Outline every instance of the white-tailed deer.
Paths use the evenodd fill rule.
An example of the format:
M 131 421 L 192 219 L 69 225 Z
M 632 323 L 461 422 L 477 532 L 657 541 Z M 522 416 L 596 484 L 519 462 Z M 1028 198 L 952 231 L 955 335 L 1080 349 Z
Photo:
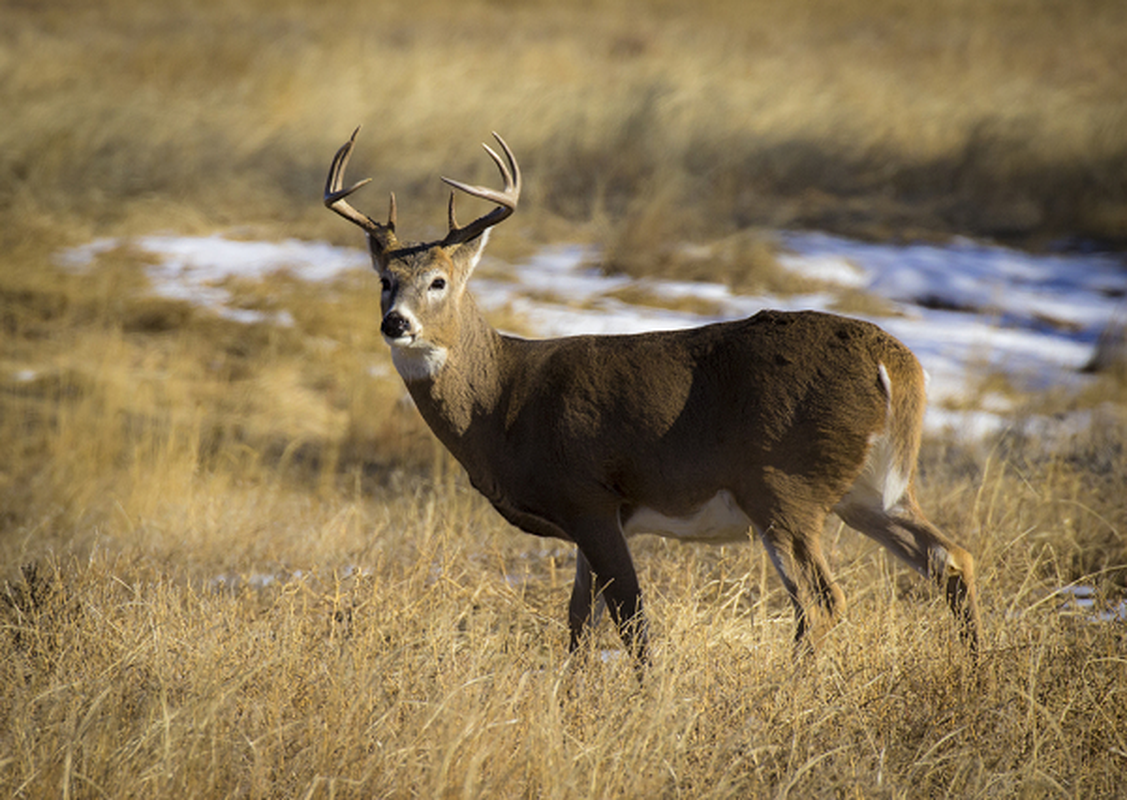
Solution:
M 530 340 L 500 334 L 483 319 L 466 287 L 493 227 L 516 210 L 522 179 L 511 149 L 494 133 L 505 158 L 486 146 L 505 183 L 500 191 L 442 179 L 458 190 L 496 204 L 496 208 L 465 226 L 457 225 L 451 191 L 448 233 L 438 242 L 408 243 L 397 240 L 395 196 L 385 225 L 352 208 L 346 198 L 367 181 L 343 188 L 343 175 L 355 141 L 356 132 L 332 161 L 323 198 L 327 207 L 364 229 L 381 286 L 382 331 L 395 365 L 425 421 L 505 519 L 528 533 L 571 541 L 577 545 L 577 571 L 569 608 L 570 645 L 577 647 L 598 596 L 604 598 L 627 648 L 644 663 L 648 644 L 639 586 L 626 539 L 637 532 L 718 544 L 746 539 L 752 528 L 762 540 L 795 608 L 798 643 L 808 632 L 806 605 L 812 600 L 831 620 L 844 609 L 844 597 L 830 572 L 819 540 L 829 512 L 881 544 L 943 590 L 971 653 L 977 653 L 980 626 L 972 556 L 925 519 L 912 492 L 925 403 L 924 375 L 916 358 L 903 344 L 870 323 L 823 313 L 764 311 L 750 318 L 675 332 Z

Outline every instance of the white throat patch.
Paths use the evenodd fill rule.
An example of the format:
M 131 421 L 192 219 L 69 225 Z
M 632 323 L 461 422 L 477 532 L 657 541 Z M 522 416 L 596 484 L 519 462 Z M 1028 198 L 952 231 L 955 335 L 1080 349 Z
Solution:
M 391 352 L 393 363 L 397 371 L 405 382 L 421 380 L 427 380 L 435 378 L 446 362 L 448 352 L 445 347 L 421 344 L 399 346 L 391 345 Z

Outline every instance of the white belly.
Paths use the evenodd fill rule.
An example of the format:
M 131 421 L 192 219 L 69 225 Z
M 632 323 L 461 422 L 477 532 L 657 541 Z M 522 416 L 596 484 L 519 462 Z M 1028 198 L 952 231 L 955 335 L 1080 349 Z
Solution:
M 710 500 L 689 515 L 681 517 L 670 517 L 647 507 L 639 507 L 624 524 L 623 529 L 626 536 L 644 533 L 684 540 L 708 542 L 717 544 L 747 540 L 751 522 L 736 503 L 732 495 L 726 490 L 721 490 Z

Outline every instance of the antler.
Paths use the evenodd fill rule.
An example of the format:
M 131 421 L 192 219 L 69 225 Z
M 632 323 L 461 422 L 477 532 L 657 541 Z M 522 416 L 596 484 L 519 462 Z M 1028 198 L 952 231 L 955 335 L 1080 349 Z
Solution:
M 501 147 L 507 159 L 508 164 L 486 143 L 483 147 L 498 167 L 504 182 L 504 187 L 500 192 L 483 187 L 470 185 L 444 177 L 441 178 L 447 184 L 472 196 L 496 203 L 498 207 L 463 227 L 457 225 L 455 217 L 455 194 L 451 192 L 448 208 L 449 232 L 442 242 L 444 246 L 463 243 L 472 240 L 488 229 L 508 218 L 516 209 L 521 189 L 521 174 L 516 160 L 511 150 L 499 134 L 493 131 L 493 136 Z
M 333 159 L 327 179 L 324 194 L 324 203 L 326 207 L 364 229 L 369 235 L 370 239 L 385 252 L 396 247 L 397 241 L 395 236 L 396 214 L 396 205 L 394 192 L 390 197 L 389 216 L 387 225 L 380 224 L 348 203 L 344 198 L 371 181 L 370 177 L 356 183 L 346 189 L 342 188 L 344 172 L 349 160 L 360 127 L 358 126 L 348 141 L 338 150 Z

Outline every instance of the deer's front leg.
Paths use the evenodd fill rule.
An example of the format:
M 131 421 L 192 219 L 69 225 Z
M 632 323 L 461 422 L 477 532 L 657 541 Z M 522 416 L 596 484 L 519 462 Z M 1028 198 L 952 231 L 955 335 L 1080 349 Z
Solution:
M 594 600 L 593 587 L 594 576 L 589 564 L 581 550 L 577 548 L 576 555 L 576 572 L 569 607 L 569 625 L 570 635 L 569 652 L 575 652 L 579 647 L 584 631 L 588 624 L 596 622 L 592 618 L 592 612 Z
M 574 651 L 580 644 L 585 627 L 592 621 L 594 603 L 606 603 L 628 652 L 640 664 L 648 662 L 648 636 L 640 589 L 630 553 L 624 536 L 615 520 L 608 523 L 589 522 L 573 528 L 573 537 L 578 545 L 576 577 L 569 606 L 570 650 Z

